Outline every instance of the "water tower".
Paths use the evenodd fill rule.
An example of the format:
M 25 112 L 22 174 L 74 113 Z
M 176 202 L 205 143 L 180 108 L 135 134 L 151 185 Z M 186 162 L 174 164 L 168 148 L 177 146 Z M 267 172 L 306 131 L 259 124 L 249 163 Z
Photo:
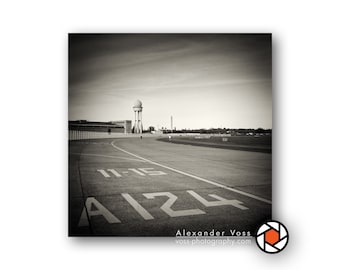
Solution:
M 142 106 L 142 102 L 140 100 L 136 100 L 133 107 L 134 112 L 135 116 L 135 121 L 133 129 L 134 134 L 135 133 L 142 133 L 143 129 L 142 122 L 142 111 L 143 107 Z

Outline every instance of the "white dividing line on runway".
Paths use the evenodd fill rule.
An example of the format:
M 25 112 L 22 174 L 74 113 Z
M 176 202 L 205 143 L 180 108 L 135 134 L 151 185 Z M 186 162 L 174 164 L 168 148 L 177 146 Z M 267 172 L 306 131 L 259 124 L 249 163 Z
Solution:
M 240 194 L 257 200 L 263 202 L 270 204 L 272 204 L 272 202 L 271 201 L 261 197 L 242 191 L 226 186 L 210 180 L 184 172 L 180 170 L 161 164 L 148 159 L 144 158 L 132 153 L 125 150 L 119 147 L 114 144 L 114 141 L 112 141 L 111 144 L 114 148 L 139 159 L 147 162 L 164 168 L 175 172 L 192 178 L 221 188 Z

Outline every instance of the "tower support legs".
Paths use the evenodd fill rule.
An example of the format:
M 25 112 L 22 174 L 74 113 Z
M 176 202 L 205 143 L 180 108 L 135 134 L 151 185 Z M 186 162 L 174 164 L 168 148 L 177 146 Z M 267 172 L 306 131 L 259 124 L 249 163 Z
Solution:
M 142 133 L 143 128 L 142 125 L 142 112 L 140 111 L 135 111 L 135 120 L 134 129 L 134 133 Z

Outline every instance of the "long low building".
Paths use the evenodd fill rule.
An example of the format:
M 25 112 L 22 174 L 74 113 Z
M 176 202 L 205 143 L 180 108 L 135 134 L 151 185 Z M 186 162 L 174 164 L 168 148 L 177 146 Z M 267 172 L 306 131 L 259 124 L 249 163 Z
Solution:
M 109 133 L 122 133 L 126 134 L 131 133 L 131 126 L 132 128 L 131 120 L 114 121 L 106 122 L 95 122 L 84 120 L 77 120 L 75 121 L 69 121 L 69 131 L 84 131 Z

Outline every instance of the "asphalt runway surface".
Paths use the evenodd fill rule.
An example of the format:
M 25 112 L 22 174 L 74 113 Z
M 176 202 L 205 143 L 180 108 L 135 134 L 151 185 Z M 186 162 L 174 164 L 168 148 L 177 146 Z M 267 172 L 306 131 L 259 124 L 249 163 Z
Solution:
M 168 143 L 160 141 L 153 137 L 144 138 L 135 137 L 131 138 L 106 139 L 75 141 L 69 142 L 69 236 L 175 236 L 180 231 L 220 231 L 225 236 L 254 235 L 259 225 L 271 218 L 271 192 L 272 188 L 271 153 L 263 153 Z

